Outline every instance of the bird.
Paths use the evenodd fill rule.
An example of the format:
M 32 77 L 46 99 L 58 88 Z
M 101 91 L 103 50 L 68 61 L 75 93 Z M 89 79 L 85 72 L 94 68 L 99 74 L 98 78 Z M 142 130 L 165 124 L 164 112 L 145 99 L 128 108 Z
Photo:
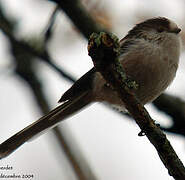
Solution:
M 127 33 L 125 37 L 120 40 L 120 50 L 121 52 L 119 56 L 120 62 L 128 76 L 138 84 L 138 88 L 134 92 L 138 100 L 144 105 L 149 102 L 151 102 L 159 96 L 171 83 L 175 77 L 179 62 L 180 52 L 180 36 L 179 34 L 181 30 L 175 22 L 165 17 L 154 17 L 141 22 L 137 24 Z M 6 157 L 20 146 L 37 135 L 49 128 L 52 128 L 65 119 L 74 114 L 88 105 L 95 102 L 100 102 L 107 103 L 116 108 L 123 110 L 125 109 L 124 104 L 117 94 L 106 82 L 100 73 L 94 67 L 90 70 L 73 84 L 61 97 L 59 101 L 60 105 L 42 117 L 0 144 L 0 158 Z

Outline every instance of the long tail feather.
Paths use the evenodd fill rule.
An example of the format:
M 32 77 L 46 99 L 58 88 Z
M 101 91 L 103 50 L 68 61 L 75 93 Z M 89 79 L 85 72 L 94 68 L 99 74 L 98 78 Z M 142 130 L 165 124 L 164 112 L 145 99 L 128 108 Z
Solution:
M 69 116 L 81 109 L 85 106 L 89 104 L 91 101 L 88 95 L 87 91 L 80 96 L 72 100 L 70 100 L 64 103 L 51 111 L 46 115 L 42 117 L 35 122 L 28 126 L 11 137 L 5 141 L 1 144 L 0 145 L 0 159 L 5 157 L 12 153 L 16 149 L 27 141 L 44 131 L 55 126 L 61 121 L 65 119 Z

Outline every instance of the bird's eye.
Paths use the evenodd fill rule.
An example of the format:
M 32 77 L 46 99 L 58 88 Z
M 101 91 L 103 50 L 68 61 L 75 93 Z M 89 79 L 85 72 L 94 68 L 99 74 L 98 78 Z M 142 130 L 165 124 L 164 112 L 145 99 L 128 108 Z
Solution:
M 164 28 L 162 27 L 158 27 L 157 32 L 158 32 L 160 33 L 164 31 Z

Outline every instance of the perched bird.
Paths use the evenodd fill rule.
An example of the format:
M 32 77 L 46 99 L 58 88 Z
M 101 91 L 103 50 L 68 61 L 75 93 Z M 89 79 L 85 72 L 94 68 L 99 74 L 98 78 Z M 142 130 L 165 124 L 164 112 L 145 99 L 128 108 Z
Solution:
M 121 50 L 120 61 L 127 75 L 133 79 L 139 85 L 135 93 L 137 98 L 143 105 L 155 99 L 165 90 L 175 77 L 179 62 L 180 48 L 180 40 L 179 33 L 181 30 L 174 22 L 164 17 L 158 17 L 156 18 L 149 19 L 134 26 L 122 40 L 120 40 Z M 124 110 L 124 104 L 118 97 L 115 91 L 110 88 L 99 72 L 96 72 L 95 68 L 93 68 L 89 71 L 73 84 L 72 87 L 63 94 L 59 101 L 61 104 L 49 113 L 30 125 L 11 137 L 0 145 L 0 158 L 7 156 L 21 145 L 36 135 L 43 131 L 56 125 L 60 122 L 92 102 L 105 102 Z

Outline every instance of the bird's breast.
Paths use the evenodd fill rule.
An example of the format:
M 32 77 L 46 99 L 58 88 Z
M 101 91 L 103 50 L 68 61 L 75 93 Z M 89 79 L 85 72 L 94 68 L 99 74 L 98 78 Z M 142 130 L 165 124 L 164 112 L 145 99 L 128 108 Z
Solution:
M 130 48 L 128 52 L 120 56 L 120 60 L 123 67 L 127 75 L 138 84 L 138 89 L 134 92 L 142 104 L 145 104 L 153 100 L 161 94 L 168 86 L 171 83 L 175 76 L 178 65 L 179 53 L 175 50 L 170 51 L 169 49 L 161 47 L 158 45 L 150 46 L 152 45 L 146 43 L 141 41 L 140 46 L 134 46 Z M 115 91 L 114 91 L 109 87 L 105 86 L 106 83 L 100 73 L 96 73 L 94 80 L 94 90 L 97 101 L 105 101 L 118 106 L 123 106 L 123 104 L 117 95 Z

